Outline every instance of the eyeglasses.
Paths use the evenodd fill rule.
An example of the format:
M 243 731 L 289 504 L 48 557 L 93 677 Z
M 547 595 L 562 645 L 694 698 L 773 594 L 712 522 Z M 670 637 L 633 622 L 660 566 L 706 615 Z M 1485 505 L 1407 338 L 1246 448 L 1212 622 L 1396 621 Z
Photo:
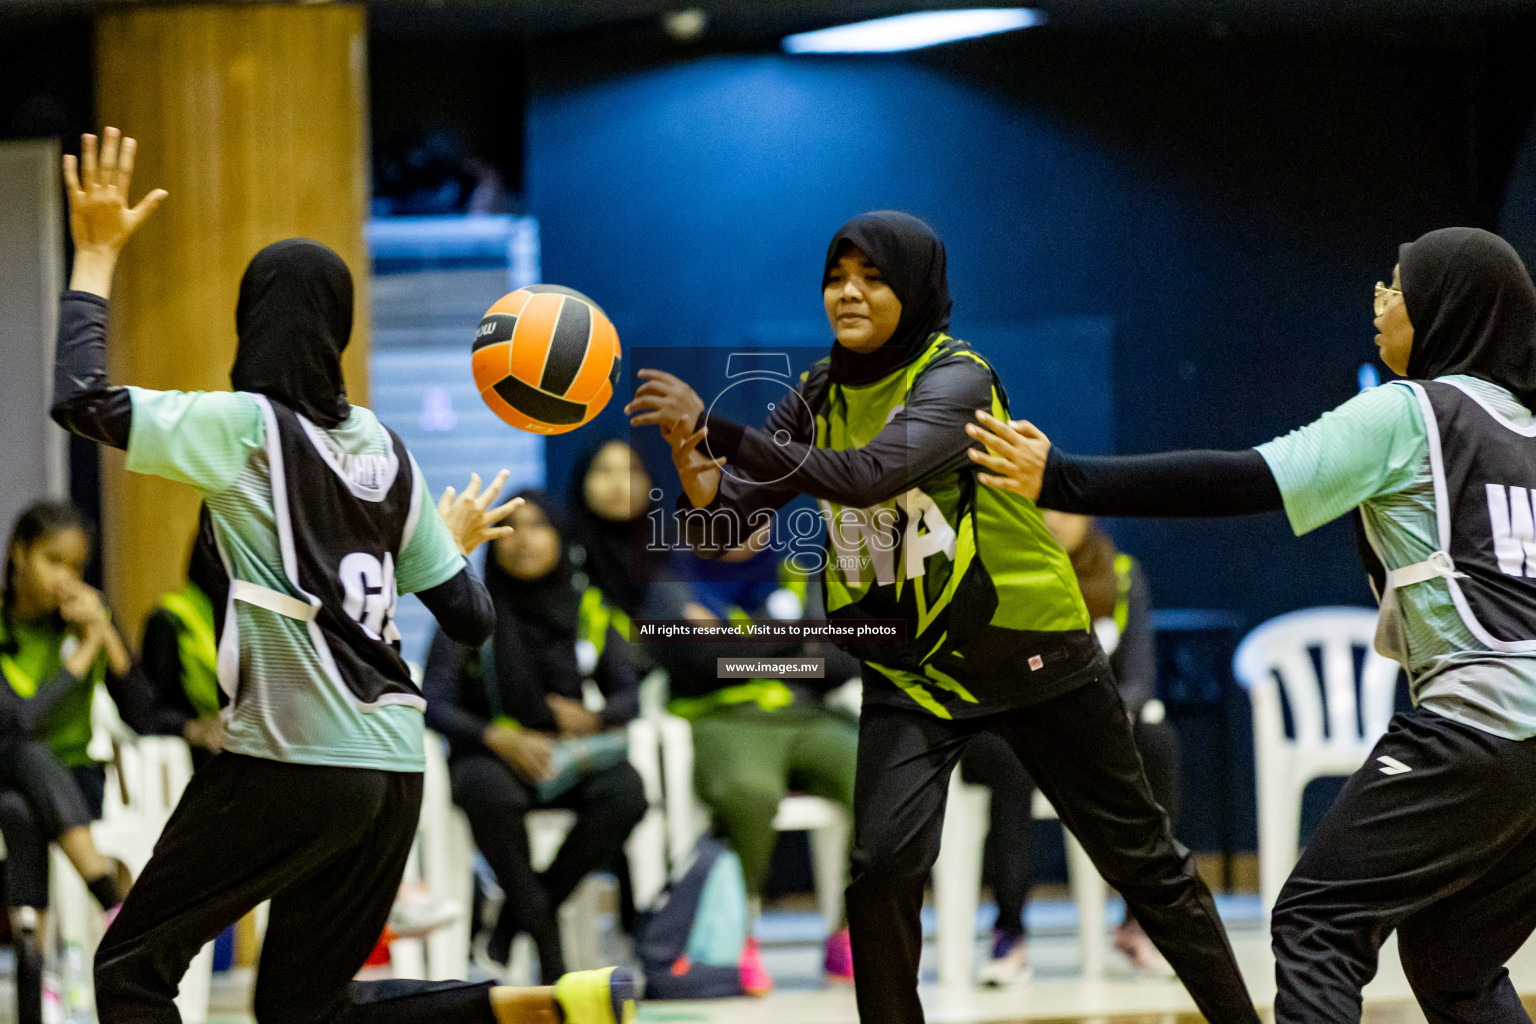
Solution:
M 1394 295 L 1401 297 L 1403 292 L 1399 289 L 1387 286 L 1378 281 L 1375 285 L 1373 306 L 1375 316 L 1379 317 L 1383 315 L 1388 308 L 1389 296 Z

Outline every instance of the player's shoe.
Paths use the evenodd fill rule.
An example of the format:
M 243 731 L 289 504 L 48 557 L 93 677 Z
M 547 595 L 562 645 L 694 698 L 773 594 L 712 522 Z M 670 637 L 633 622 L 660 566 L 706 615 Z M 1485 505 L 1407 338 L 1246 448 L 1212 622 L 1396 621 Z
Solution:
M 835 983 L 846 984 L 854 984 L 854 972 L 851 948 L 850 934 L 846 927 L 828 937 L 825 944 L 824 969 L 827 980 Z
M 1025 936 L 995 929 L 991 958 L 978 972 L 978 982 L 989 987 L 1003 987 L 1028 981 L 1031 975 Z
M 1118 926 L 1114 934 L 1113 948 L 1126 957 L 1133 968 L 1148 976 L 1174 978 L 1175 972 L 1138 923 L 1133 919 L 1129 919 Z
M 401 885 L 389 915 L 388 925 L 399 938 L 422 938 L 439 927 L 459 919 L 463 914 L 463 906 L 455 900 L 436 897 L 424 884 L 407 882 Z
M 565 1024 L 634 1024 L 638 994 L 634 975 L 626 969 L 611 967 L 597 970 L 579 971 L 563 975 L 555 984 L 556 1000 Z
M 738 964 L 741 985 L 746 995 L 760 998 L 767 996 L 772 990 L 773 982 L 763 963 L 760 948 L 756 938 L 750 935 L 745 942 Z

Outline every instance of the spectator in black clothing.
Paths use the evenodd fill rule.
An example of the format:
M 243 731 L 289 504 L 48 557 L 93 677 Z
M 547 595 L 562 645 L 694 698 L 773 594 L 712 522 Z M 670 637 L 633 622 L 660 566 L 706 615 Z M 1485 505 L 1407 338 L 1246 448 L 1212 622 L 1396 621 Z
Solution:
M 424 681 L 428 726 L 448 738 L 453 798 L 467 815 L 476 841 L 507 897 L 484 950 L 491 960 L 505 964 L 515 935 L 526 932 L 534 942 L 544 983 L 553 983 L 564 971 L 557 910 L 587 874 L 620 858 L 625 840 L 647 810 L 642 780 L 626 759 L 622 727 L 638 713 L 638 689 L 629 645 L 612 625 L 612 608 L 575 576 L 565 552 L 556 511 L 541 491 L 531 491 L 509 520 L 517 532 L 492 546 L 484 575 L 496 608 L 496 630 L 479 650 L 464 648 L 439 633 L 429 655 Z M 524 820 L 527 811 L 547 807 L 574 809 L 578 819 L 550 867 L 534 872 Z M 605 701 L 600 711 L 590 710 L 583 697 L 589 678 Z
M 682 619 L 688 616 L 686 607 L 693 599 L 693 589 L 686 583 L 672 551 L 658 549 L 649 542 L 652 480 L 638 454 L 623 440 L 611 439 L 594 444 L 575 463 L 569 500 L 573 513 L 571 551 L 573 563 L 604 594 L 627 618 Z
M 1162 704 L 1155 700 L 1156 669 L 1149 590 L 1135 558 L 1116 551 L 1113 543 L 1088 517 L 1047 511 L 1044 521 L 1069 555 L 1098 639 L 1109 656 L 1118 690 L 1132 723 L 1134 737 L 1152 792 L 1177 828 L 1180 801 L 1179 778 L 1180 752 L 1176 730 L 1164 720 Z M 998 906 L 991 961 L 979 972 L 982 982 L 1000 986 L 1026 977 L 1028 964 L 1024 912 L 1030 881 L 1031 806 L 1035 784 L 1011 750 L 993 735 L 984 733 L 971 740 L 960 764 L 966 781 L 991 787 L 990 828 L 984 852 L 984 876 L 990 883 Z M 1114 945 L 1138 970 L 1171 975 L 1171 970 L 1129 911 L 1115 933 Z
M 217 676 L 217 640 L 228 580 L 214 544 L 210 519 L 203 508 L 189 560 L 186 585 L 182 590 L 165 595 L 146 621 L 140 657 L 167 732 L 182 736 L 191 748 L 194 765 L 199 767 L 223 747 L 223 729 L 218 711 L 228 700 L 220 689 Z

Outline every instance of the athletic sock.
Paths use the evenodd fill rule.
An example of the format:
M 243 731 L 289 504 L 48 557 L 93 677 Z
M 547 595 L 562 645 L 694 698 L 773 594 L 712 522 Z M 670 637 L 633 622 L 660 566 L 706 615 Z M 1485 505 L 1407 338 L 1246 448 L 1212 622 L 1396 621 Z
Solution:
M 87 887 L 93 896 L 100 904 L 104 910 L 109 910 L 123 902 L 114 875 L 109 873 L 87 883 Z

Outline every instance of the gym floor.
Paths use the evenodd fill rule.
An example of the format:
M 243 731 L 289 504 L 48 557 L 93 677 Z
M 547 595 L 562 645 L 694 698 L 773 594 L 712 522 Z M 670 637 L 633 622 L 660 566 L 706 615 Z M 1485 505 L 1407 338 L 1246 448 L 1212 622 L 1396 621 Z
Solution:
M 1079 977 L 1074 905 L 1064 901 L 1035 900 L 1030 908 L 1032 978 L 1008 989 L 941 988 L 935 983 L 931 929 L 925 950 L 923 997 L 931 1024 L 1082 1021 L 1103 1024 L 1195 1024 L 1201 1019 L 1178 981 L 1138 976 L 1124 960 L 1112 954 L 1106 977 L 1091 982 Z M 853 995 L 850 989 L 822 987 L 820 921 L 813 913 L 766 913 L 758 930 L 767 966 L 777 986 L 766 999 L 645 1004 L 639 1020 L 659 1024 L 858 1024 Z M 1266 934 L 1261 928 L 1256 897 L 1236 896 L 1218 900 L 1243 972 L 1266 1020 L 1274 994 L 1273 965 Z M 1365 1024 L 1421 1024 L 1424 1020 L 1404 979 L 1393 939 L 1383 950 L 1379 975 L 1366 990 Z M 218 1024 L 247 1024 L 250 972 L 235 972 L 216 978 L 212 1018 Z M 1508 966 L 1519 990 L 1530 995 L 1527 1005 L 1536 1008 L 1536 944 L 1526 945 Z M 1119 906 L 1114 904 L 1106 922 L 1118 920 Z M 990 922 L 991 907 L 983 907 L 982 918 Z M 984 943 L 978 941 L 978 958 L 985 955 Z

